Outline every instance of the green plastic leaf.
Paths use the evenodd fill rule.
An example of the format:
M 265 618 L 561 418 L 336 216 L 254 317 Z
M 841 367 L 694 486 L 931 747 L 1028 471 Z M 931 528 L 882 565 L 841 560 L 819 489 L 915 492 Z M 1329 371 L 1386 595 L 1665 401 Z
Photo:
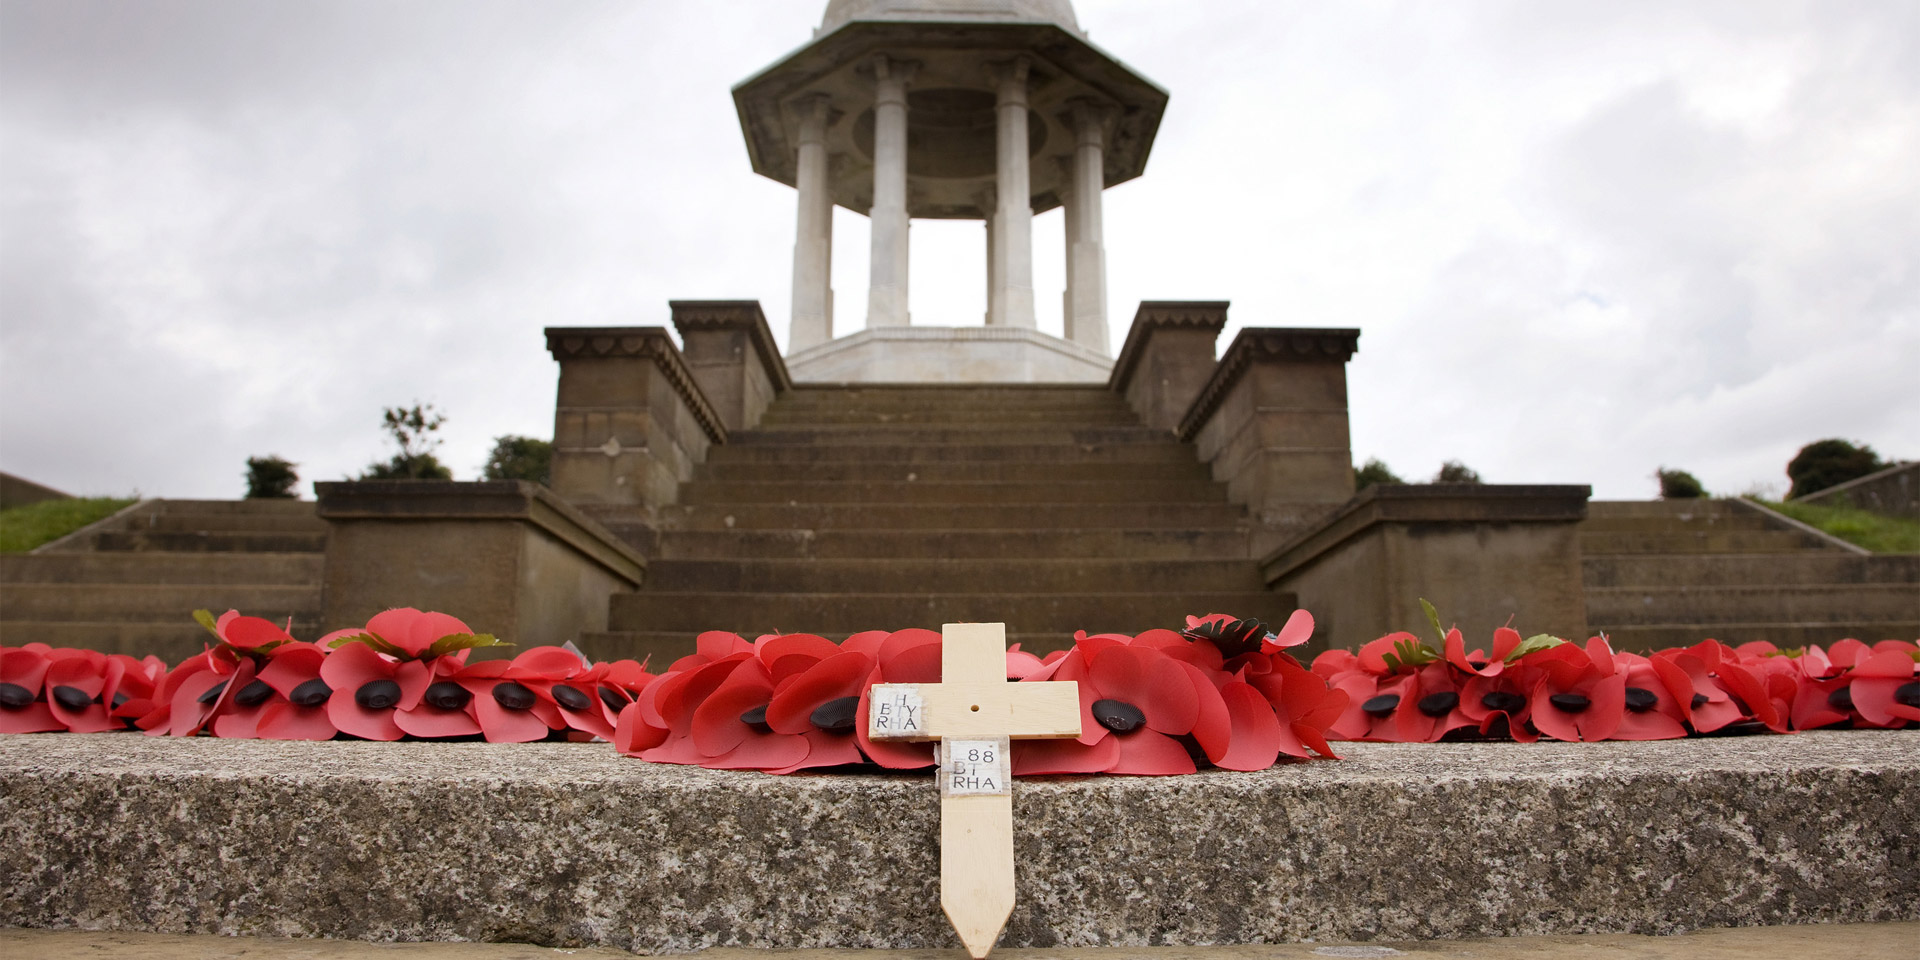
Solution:
M 406 651 L 375 634 L 369 633 L 364 633 L 337 639 L 329 645 L 335 650 L 351 643 L 360 643 L 370 647 L 377 652 L 389 655 L 401 659 L 412 659 Z
M 1437 637 L 1444 643 L 1446 639 L 1447 632 L 1443 627 L 1439 616 L 1435 607 L 1424 598 L 1418 598 L 1425 614 Z
M 210 633 L 217 638 L 221 637 L 217 628 L 217 618 L 207 609 L 195 609 L 192 615 L 193 619 L 205 628 Z
M 440 656 L 467 649 L 487 647 L 513 646 L 512 643 L 501 641 L 489 634 L 451 634 L 440 638 L 431 644 L 427 652 L 428 656 Z
M 1506 662 L 1513 662 L 1526 655 L 1559 646 L 1568 641 L 1546 634 L 1540 634 L 1526 639 L 1506 656 Z
M 1419 641 L 1401 640 L 1394 643 L 1394 651 L 1383 655 L 1382 659 L 1393 671 L 1405 668 L 1415 668 L 1438 661 L 1441 657 L 1439 652 Z

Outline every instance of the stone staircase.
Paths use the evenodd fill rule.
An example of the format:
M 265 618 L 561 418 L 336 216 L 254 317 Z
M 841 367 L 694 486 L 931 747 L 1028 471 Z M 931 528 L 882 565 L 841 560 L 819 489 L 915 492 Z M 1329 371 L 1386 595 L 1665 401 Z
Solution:
M 1789 648 L 1853 637 L 1870 642 L 1888 638 L 1920 638 L 1920 555 L 1865 555 L 1746 503 L 1726 500 L 1691 501 L 1593 502 L 1580 531 L 1589 626 L 1605 632 L 1622 648 L 1639 650 L 1696 643 L 1707 636 L 1731 643 L 1764 640 Z
M 295 635 L 309 639 L 319 635 L 322 567 L 327 534 L 310 501 L 274 500 L 228 501 L 150 500 L 37 553 L 0 556 L 0 644 L 15 646 L 35 641 L 137 655 L 156 654 L 172 663 L 199 651 L 208 634 L 190 618 L 193 609 L 236 609 L 283 623 L 291 616 Z
M 1248 519 L 1198 460 L 1192 446 L 1143 425 L 1121 398 L 1102 387 L 1049 386 L 799 387 L 776 400 L 755 429 L 734 431 L 680 491 L 680 502 L 661 513 L 644 590 L 613 598 L 608 632 L 583 638 L 588 654 L 605 657 L 681 651 L 699 630 L 802 631 L 838 638 L 862 629 L 935 628 L 948 620 L 1005 621 L 1011 638 L 1038 652 L 1064 647 L 1077 629 L 1134 633 L 1152 626 L 1180 627 L 1185 615 L 1218 611 L 1282 621 L 1293 609 L 1293 597 L 1266 591 L 1248 551 Z

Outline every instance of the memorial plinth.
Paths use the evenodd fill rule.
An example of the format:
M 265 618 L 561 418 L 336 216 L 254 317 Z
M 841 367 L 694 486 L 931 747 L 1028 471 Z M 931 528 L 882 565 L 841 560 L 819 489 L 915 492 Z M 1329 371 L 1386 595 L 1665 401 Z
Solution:
M 0 923 L 22 926 L 355 938 L 509 940 L 667 952 L 711 946 L 952 948 L 956 943 L 939 908 L 938 801 L 924 774 L 775 776 L 633 762 L 601 744 L 298 743 L 58 734 L 0 737 L 0 796 L 10 827 L 0 838 Z M 1920 919 L 1912 878 L 1920 874 L 1920 732 L 1858 731 L 1641 743 L 1343 745 L 1348 759 L 1170 778 L 1022 779 L 1014 802 L 1018 899 L 1004 946 L 1134 945 L 1447 938 L 1582 932 L 1666 932 L 1709 926 Z

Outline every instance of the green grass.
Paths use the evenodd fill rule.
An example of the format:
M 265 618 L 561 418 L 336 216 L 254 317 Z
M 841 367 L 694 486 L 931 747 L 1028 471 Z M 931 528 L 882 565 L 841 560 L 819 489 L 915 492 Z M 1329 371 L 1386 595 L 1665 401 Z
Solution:
M 1920 521 L 1883 515 L 1845 505 L 1803 504 L 1788 502 L 1779 503 L 1760 501 L 1766 506 L 1780 513 L 1876 553 L 1920 553 Z
M 0 511 L 0 553 L 22 553 L 49 542 L 108 516 L 135 502 L 132 498 L 95 497 L 45 501 Z

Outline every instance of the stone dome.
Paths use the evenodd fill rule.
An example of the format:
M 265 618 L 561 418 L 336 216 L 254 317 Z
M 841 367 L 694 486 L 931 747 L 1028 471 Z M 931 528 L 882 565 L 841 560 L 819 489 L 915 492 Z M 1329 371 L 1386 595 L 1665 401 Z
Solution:
M 828 33 L 854 20 L 889 21 L 1053 23 L 1077 35 L 1081 35 L 1070 0 L 829 0 L 818 34 Z

